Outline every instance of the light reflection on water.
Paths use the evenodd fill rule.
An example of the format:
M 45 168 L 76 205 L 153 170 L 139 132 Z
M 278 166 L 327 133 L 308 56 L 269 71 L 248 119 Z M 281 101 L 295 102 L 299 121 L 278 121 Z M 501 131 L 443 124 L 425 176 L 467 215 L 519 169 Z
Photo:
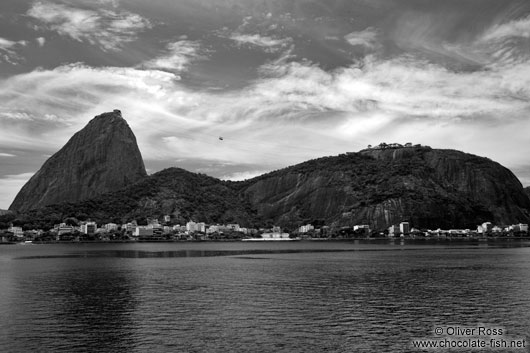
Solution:
M 506 327 L 511 336 L 526 337 L 530 326 L 530 248 L 524 243 L 484 245 L 454 244 L 323 243 L 300 242 L 287 244 L 213 243 L 4 246 L 0 248 L 0 343 L 4 352 L 37 351 L 157 352 L 163 351 L 208 352 L 319 352 L 409 352 L 411 338 L 431 337 L 434 325 L 470 326 L 482 323 Z

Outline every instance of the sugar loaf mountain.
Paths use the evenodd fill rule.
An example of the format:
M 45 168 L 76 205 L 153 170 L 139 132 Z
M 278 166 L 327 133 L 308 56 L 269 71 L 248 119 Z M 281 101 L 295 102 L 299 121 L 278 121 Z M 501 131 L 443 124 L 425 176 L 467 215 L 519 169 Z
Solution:
M 173 220 L 182 224 L 191 219 L 209 223 L 238 223 L 249 226 L 279 225 L 292 228 L 306 222 L 318 222 L 333 226 L 350 226 L 356 224 L 369 224 L 373 230 L 381 230 L 405 220 L 420 228 L 473 228 L 485 221 L 507 224 L 530 221 L 530 199 L 528 193 L 510 170 L 489 159 L 453 150 L 434 149 L 418 145 L 394 146 L 382 145 L 357 152 L 315 159 L 240 182 L 224 181 L 202 174 L 193 173 L 179 168 L 169 168 L 148 176 L 133 133 L 119 111 L 115 111 L 96 116 L 87 126 L 73 136 L 63 148 L 51 157 L 20 191 L 10 208 L 21 222 L 52 224 L 68 217 L 118 223 L 172 214 Z

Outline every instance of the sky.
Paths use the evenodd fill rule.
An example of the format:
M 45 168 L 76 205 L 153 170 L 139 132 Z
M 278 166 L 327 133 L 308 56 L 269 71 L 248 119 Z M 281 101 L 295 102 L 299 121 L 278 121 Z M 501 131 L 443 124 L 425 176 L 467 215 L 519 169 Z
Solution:
M 173 166 L 225 179 L 241 180 L 310 159 L 359 150 L 383 142 L 411 143 L 458 150 L 494 159 L 514 172 L 524 186 L 530 186 L 530 2 L 526 0 L 215 0 L 72 0 L 1 0 L 0 7 L 0 208 L 7 209 L 24 183 L 79 130 L 95 116 L 119 108 L 135 134 L 149 174 Z

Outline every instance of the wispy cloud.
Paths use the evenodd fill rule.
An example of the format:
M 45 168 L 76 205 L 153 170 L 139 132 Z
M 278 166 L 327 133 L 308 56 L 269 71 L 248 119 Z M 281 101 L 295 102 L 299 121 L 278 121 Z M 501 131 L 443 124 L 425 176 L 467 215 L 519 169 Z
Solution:
M 81 42 L 85 41 L 98 46 L 105 50 L 119 50 L 123 43 L 134 41 L 139 32 L 151 27 L 150 22 L 141 16 L 127 11 L 117 11 L 113 9 L 97 8 L 99 9 L 83 9 L 71 6 L 46 2 L 37 2 L 28 10 L 27 14 L 41 22 L 45 28 L 55 31 L 61 35 L 66 36 Z
M 16 157 L 16 155 L 8 153 L 0 153 L 0 157 L 8 157 L 6 158 Z
M 205 57 L 206 50 L 200 46 L 200 42 L 185 40 L 181 40 L 176 42 L 170 43 L 166 46 L 167 53 L 144 63 L 140 66 L 147 68 L 176 72 L 184 71 L 191 62 L 195 60 L 204 59 Z
M 13 41 L 3 38 L 0 37 L 0 49 L 3 50 L 8 50 L 13 48 L 17 46 L 24 46 L 28 43 L 25 41 Z
M 16 49 L 27 45 L 27 41 L 22 40 L 18 41 L 14 41 L 10 40 L 0 37 L 0 62 L 4 61 L 5 62 L 16 65 L 20 59 L 16 52 Z
M 285 48 L 293 42 L 290 38 L 279 38 L 271 36 L 265 36 L 258 34 L 252 34 L 232 33 L 228 38 L 234 41 L 239 45 L 247 45 L 259 47 L 267 51 L 271 52 L 275 52 Z
M 516 20 L 509 21 L 505 23 L 497 24 L 489 28 L 483 35 L 482 39 L 486 41 L 503 39 L 513 37 L 530 38 L 530 15 L 528 17 Z
M 343 37 L 350 45 L 355 46 L 363 46 L 369 48 L 374 48 L 377 44 L 377 38 L 378 34 L 376 28 L 369 27 L 362 31 L 352 32 Z

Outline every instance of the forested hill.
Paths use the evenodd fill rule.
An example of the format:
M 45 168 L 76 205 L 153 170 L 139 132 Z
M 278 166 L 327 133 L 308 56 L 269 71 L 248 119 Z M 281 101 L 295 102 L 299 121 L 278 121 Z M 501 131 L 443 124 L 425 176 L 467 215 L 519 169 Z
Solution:
M 487 221 L 504 224 L 530 221 L 530 199 L 519 181 L 508 169 L 488 159 L 452 150 L 439 150 L 420 146 L 399 148 L 372 149 L 312 160 L 241 182 L 229 182 L 177 168 L 170 168 L 152 175 L 124 189 L 75 204 L 66 203 L 17 214 L 17 222 L 25 224 L 58 222 L 67 217 L 119 223 L 135 219 L 142 221 L 149 217 L 159 218 L 163 215 L 171 215 L 174 222 L 182 224 L 190 219 L 210 223 L 239 223 L 246 226 L 267 225 L 275 224 L 293 228 L 306 222 L 317 222 L 337 227 L 368 223 L 373 229 L 380 230 L 404 220 L 419 228 L 475 228 L 477 224 Z

